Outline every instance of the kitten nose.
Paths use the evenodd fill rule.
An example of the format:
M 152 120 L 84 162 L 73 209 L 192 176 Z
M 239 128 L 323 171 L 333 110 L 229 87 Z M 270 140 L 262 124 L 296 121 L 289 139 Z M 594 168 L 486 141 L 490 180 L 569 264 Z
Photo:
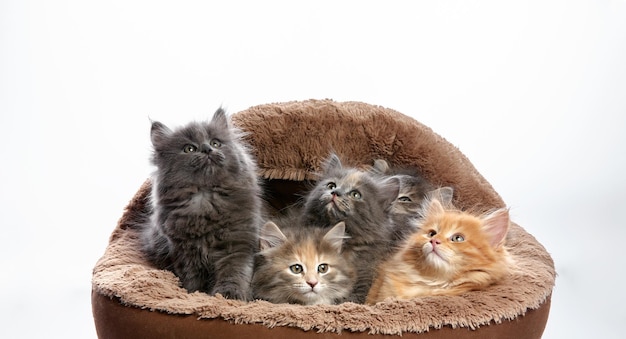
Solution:
M 201 145 L 200 150 L 202 153 L 206 153 L 207 154 L 211 152 L 211 150 L 212 150 L 210 145 L 205 143 Z
M 432 237 L 431 241 L 430 241 L 433 246 L 441 244 L 441 241 L 439 239 L 433 238 Z
M 313 281 L 307 281 L 307 284 L 312 288 L 314 288 L 317 284 L 318 282 L 315 280 L 311 280 Z
M 334 196 L 341 196 L 341 193 L 335 190 L 330 193 Z

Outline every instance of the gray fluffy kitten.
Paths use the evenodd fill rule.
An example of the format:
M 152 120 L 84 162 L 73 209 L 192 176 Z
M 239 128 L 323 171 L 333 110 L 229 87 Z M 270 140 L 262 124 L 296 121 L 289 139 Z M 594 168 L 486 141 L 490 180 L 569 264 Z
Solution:
M 250 283 L 252 272 L 253 258 L 258 249 L 258 233 L 262 222 L 261 211 L 261 190 L 258 182 L 256 165 L 241 139 L 241 133 L 231 125 L 225 112 L 220 108 L 215 113 L 211 121 L 207 123 L 194 122 L 174 131 L 159 122 L 152 122 L 151 138 L 154 149 L 152 163 L 157 167 L 152 180 L 153 189 L 151 196 L 153 212 L 148 226 L 143 233 L 143 251 L 160 268 L 172 270 L 179 278 L 183 287 L 190 292 L 200 291 L 212 294 L 219 293 L 228 298 L 247 300 L 251 298 Z
M 393 222 L 393 227 L 392 240 L 394 245 L 398 245 L 409 235 L 416 231 L 414 219 L 418 217 L 422 207 L 422 202 L 427 195 L 434 187 L 419 174 L 417 170 L 413 170 L 409 168 L 391 168 L 385 160 L 379 159 L 374 162 L 372 169 L 373 173 L 380 176 L 380 180 L 386 180 L 394 176 L 399 181 L 400 187 L 397 198 L 393 201 L 389 212 Z
M 374 277 L 378 262 L 385 257 L 391 250 L 392 223 L 388 213 L 389 208 L 398 195 L 399 185 L 397 178 L 391 178 L 384 180 L 374 174 L 353 168 L 343 167 L 341 161 L 335 154 L 331 154 L 323 166 L 323 172 L 318 182 L 305 198 L 304 205 L 304 216 L 303 225 L 311 225 L 325 228 L 329 228 L 341 221 L 345 222 L 346 233 L 350 237 L 346 240 L 344 251 L 351 256 L 357 272 L 357 281 L 353 289 L 352 294 L 348 301 L 363 303 Z
M 431 199 L 435 198 L 446 206 L 451 204 L 453 197 L 453 189 L 450 187 L 436 187 L 423 178 L 417 170 L 409 167 L 399 167 L 391 168 L 386 160 L 380 159 L 374 160 L 374 165 L 371 170 L 372 173 L 379 176 L 381 180 L 388 180 L 393 177 L 399 179 L 400 187 L 397 198 L 392 202 L 389 213 L 393 222 L 392 240 L 394 247 L 399 245 L 410 235 L 417 231 L 423 214 L 423 201 L 427 198 Z

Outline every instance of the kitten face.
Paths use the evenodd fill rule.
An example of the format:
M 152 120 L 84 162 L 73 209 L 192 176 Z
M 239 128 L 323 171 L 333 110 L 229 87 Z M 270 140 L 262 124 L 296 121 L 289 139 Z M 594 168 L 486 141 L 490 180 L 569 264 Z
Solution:
M 196 182 L 205 176 L 213 174 L 217 168 L 223 168 L 232 166 L 237 162 L 235 150 L 233 144 L 234 135 L 232 134 L 224 111 L 220 109 L 214 115 L 209 123 L 194 122 L 174 131 L 159 122 L 152 122 L 151 137 L 154 149 L 152 161 L 160 170 L 164 176 L 169 175 L 175 175 L 175 179 L 183 181 Z
M 330 216 L 332 220 L 341 220 L 353 214 L 358 207 L 367 204 L 368 199 L 364 198 L 362 191 L 369 191 L 363 173 L 356 171 L 350 171 L 344 175 L 328 178 L 320 183 L 316 191 L 320 205 L 323 206 L 322 210 Z
M 292 290 L 292 298 L 302 304 L 318 304 L 322 303 L 329 304 L 333 302 L 333 295 L 328 291 L 333 279 L 337 277 L 337 264 L 334 258 L 323 253 L 317 253 L 314 243 L 308 242 L 298 249 L 294 249 L 292 255 L 292 261 L 288 262 L 288 268 L 284 269 L 282 273 L 284 279 L 287 284 L 286 288 Z
M 398 215 L 415 215 L 421 208 L 421 204 L 426 195 L 426 193 L 432 189 L 430 184 L 420 175 L 417 169 L 406 167 L 394 168 L 392 169 L 388 162 L 383 159 L 376 159 L 370 171 L 372 173 L 382 178 L 395 178 L 399 183 L 399 190 L 397 198 L 393 202 L 391 208 L 391 213 Z
M 332 223 L 359 215 L 364 215 L 383 211 L 397 195 L 399 187 L 397 180 L 392 180 L 388 182 L 377 182 L 371 174 L 352 168 L 344 168 L 337 156 L 333 154 L 326 162 L 322 178 L 309 195 L 307 211 L 316 211 L 326 216 Z
M 444 211 L 443 207 L 437 200 L 433 200 L 427 210 L 425 219 L 420 229 L 408 240 L 414 250 L 407 253 L 423 273 L 444 277 L 451 277 L 463 271 L 479 270 L 498 262 L 501 258 L 497 253 L 503 244 L 508 228 L 508 210 L 503 210 L 483 218 L 458 211 Z
M 420 211 L 422 202 L 427 191 L 427 184 L 422 178 L 406 175 L 396 175 L 400 182 L 400 187 L 397 199 L 392 204 L 391 212 L 395 214 L 408 215 L 415 215 Z
M 261 232 L 261 253 L 264 257 L 264 261 L 256 270 L 253 280 L 253 285 L 256 297 L 278 303 L 293 303 L 306 305 L 321 304 L 334 304 L 346 298 L 351 291 L 354 279 L 354 271 L 341 254 L 341 245 L 345 235 L 345 227 L 343 223 L 338 224 L 327 232 L 321 229 L 313 228 L 293 230 L 285 236 L 274 223 L 268 222 Z
M 416 247 L 420 247 L 424 258 L 425 264 L 444 274 L 453 272 L 457 267 L 466 266 L 468 263 L 468 256 L 474 255 L 478 255 L 479 249 L 483 248 L 487 245 L 481 237 L 477 236 L 480 231 L 480 220 L 468 217 L 463 217 L 451 214 L 443 216 L 436 221 L 424 225 L 416 238 Z

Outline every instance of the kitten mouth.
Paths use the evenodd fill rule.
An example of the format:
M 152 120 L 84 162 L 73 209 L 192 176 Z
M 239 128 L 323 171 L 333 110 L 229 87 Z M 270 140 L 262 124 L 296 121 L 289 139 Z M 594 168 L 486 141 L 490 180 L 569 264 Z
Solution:
M 205 169 L 218 164 L 216 160 L 209 156 L 207 156 L 200 158 L 200 157 L 195 160 L 197 161 L 194 161 L 192 166 L 199 170 Z
M 221 159 L 219 157 L 215 156 L 209 156 L 211 155 L 207 156 L 206 161 L 207 164 L 212 164 L 217 165 L 221 164 Z
M 311 300 L 316 300 L 320 297 L 318 293 L 313 290 L 309 290 L 309 291 L 303 293 L 304 297 Z
M 314 289 L 307 286 L 307 288 L 303 287 L 299 287 L 298 290 L 298 291 L 300 295 L 309 299 L 314 298 L 318 295 L 317 294 L 314 290 Z
M 442 260 L 447 261 L 445 258 L 438 253 L 434 251 L 432 253 Z
M 332 201 L 327 204 L 327 211 L 330 216 L 338 218 L 345 217 L 345 212 L 342 211 L 334 200 L 330 200 Z
M 427 255 L 427 257 L 432 258 L 431 260 L 441 260 L 445 262 L 448 262 L 448 260 L 443 256 L 434 248 L 433 247 Z

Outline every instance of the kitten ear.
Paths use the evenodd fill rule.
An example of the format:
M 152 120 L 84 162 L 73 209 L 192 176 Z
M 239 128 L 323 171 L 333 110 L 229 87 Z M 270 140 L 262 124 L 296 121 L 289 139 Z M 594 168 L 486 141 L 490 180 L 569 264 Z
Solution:
M 438 200 L 442 205 L 443 206 L 448 206 L 452 205 L 453 193 L 453 188 L 445 186 L 446 187 L 440 187 L 427 193 L 427 199 L 431 200 L 434 199 Z
M 490 238 L 490 243 L 492 247 L 497 248 L 503 245 L 505 241 L 508 230 L 510 225 L 510 221 L 509 210 L 506 208 L 501 208 L 483 217 L 483 229 L 489 234 Z
M 390 206 L 398 197 L 400 190 L 401 184 L 401 180 L 399 176 L 392 176 L 387 178 L 382 181 L 379 190 L 380 195 L 384 200 L 384 206 Z
M 340 169 L 342 168 L 342 164 L 340 159 L 335 153 L 331 153 L 329 157 L 325 160 L 322 166 L 324 172 L 328 172 L 333 169 Z
M 427 196 L 427 197 L 422 203 L 422 211 L 421 213 L 423 217 L 443 214 L 445 211 L 444 207 L 441 202 L 440 200 L 435 197 L 431 196 Z
M 158 145 L 163 142 L 163 140 L 169 136 L 172 132 L 169 128 L 160 122 L 157 121 L 153 121 L 155 122 L 152 122 L 151 131 L 151 141 L 153 145 L 154 146 Z
M 276 224 L 271 221 L 267 221 L 262 228 L 259 235 L 260 247 L 260 251 L 278 246 L 284 243 L 287 239 Z
M 339 222 L 325 234 L 323 238 L 325 241 L 329 242 L 332 247 L 336 249 L 338 253 L 340 253 L 343 245 L 343 240 L 349 238 L 345 233 L 345 222 Z
M 390 169 L 388 162 L 382 159 L 376 159 L 373 166 L 372 167 L 372 172 L 378 174 L 383 174 L 387 173 Z
M 229 122 L 228 118 L 224 109 L 220 107 L 216 111 L 213 116 L 211 123 L 220 128 L 227 130 L 229 129 Z

